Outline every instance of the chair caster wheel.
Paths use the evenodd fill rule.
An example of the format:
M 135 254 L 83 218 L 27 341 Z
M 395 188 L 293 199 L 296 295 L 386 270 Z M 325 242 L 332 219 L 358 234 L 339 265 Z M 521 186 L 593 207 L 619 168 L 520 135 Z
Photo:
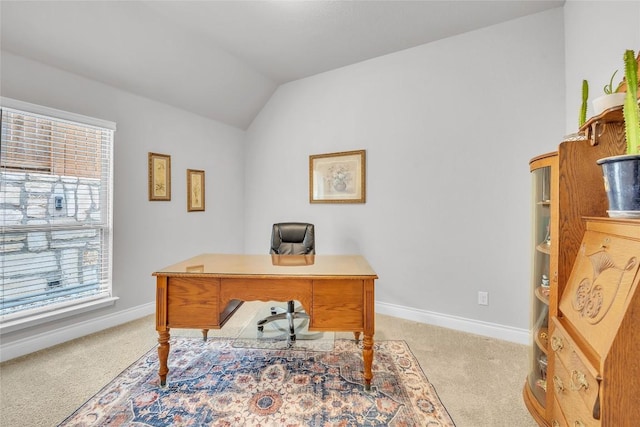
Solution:
M 263 332 L 264 331 L 264 327 L 262 326 L 258 326 L 258 328 L 257 328 L 259 332 Z

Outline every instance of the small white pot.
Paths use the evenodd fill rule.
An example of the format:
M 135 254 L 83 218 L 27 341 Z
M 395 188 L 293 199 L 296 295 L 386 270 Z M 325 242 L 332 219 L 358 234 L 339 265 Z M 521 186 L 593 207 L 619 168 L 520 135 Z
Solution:
M 605 111 L 611 108 L 617 107 L 623 105 L 626 94 L 624 91 L 619 93 L 607 94 L 594 99 L 593 101 L 594 115 L 599 115 Z

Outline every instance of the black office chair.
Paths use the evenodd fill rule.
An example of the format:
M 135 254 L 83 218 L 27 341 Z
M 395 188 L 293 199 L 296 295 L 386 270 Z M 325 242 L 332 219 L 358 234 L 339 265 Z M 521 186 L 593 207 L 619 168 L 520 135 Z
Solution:
M 315 253 L 314 224 L 289 222 L 274 224 L 272 230 L 270 253 L 278 255 L 311 255 Z M 308 314 L 303 311 L 302 307 L 295 308 L 294 301 L 288 301 L 286 309 L 278 307 L 271 307 L 271 315 L 257 322 L 258 331 L 263 332 L 265 324 L 279 320 L 287 320 L 288 324 L 288 333 L 287 340 L 289 344 L 296 341 L 295 326 L 294 319 L 309 319 Z

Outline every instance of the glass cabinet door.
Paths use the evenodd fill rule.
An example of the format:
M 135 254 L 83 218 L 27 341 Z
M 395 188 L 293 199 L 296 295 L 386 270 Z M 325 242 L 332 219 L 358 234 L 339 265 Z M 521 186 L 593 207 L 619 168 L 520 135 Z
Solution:
M 547 382 L 548 319 L 549 315 L 550 277 L 550 266 L 552 241 L 551 228 L 551 166 L 545 166 L 532 170 L 532 178 L 533 182 L 532 195 L 533 199 L 531 205 L 533 210 L 532 215 L 532 279 L 531 290 L 532 294 L 531 303 L 531 325 L 532 339 L 530 359 L 530 371 L 528 377 L 529 386 L 538 403 L 543 407 L 545 406 Z

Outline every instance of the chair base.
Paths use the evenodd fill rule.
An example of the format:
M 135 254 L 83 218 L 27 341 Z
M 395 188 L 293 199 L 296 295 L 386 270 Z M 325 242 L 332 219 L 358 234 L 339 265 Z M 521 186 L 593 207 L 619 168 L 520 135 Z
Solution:
M 264 332 L 264 325 L 276 321 L 287 320 L 287 330 L 276 326 L 277 329 L 286 333 L 287 342 L 289 347 L 293 345 L 297 338 L 296 333 L 295 319 L 306 319 L 298 326 L 298 330 L 308 323 L 309 315 L 300 308 L 296 309 L 294 305 L 294 301 L 288 301 L 286 310 L 279 307 L 271 307 L 271 315 L 257 322 L 257 328 L 259 332 Z M 322 332 L 318 334 L 310 335 L 305 335 L 305 339 L 316 339 L 322 336 Z

